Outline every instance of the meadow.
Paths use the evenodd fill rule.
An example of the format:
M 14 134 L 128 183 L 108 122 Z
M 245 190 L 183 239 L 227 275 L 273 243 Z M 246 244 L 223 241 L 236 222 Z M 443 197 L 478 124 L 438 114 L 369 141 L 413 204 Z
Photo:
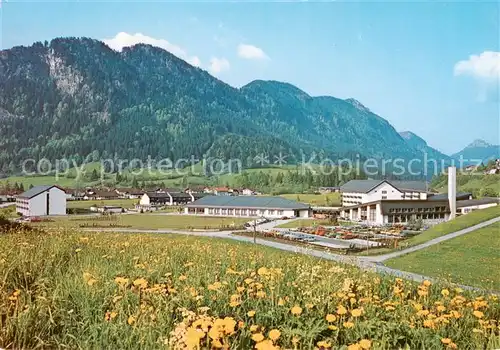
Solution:
M 291 194 L 285 194 L 279 196 L 300 202 L 309 204 L 313 206 L 340 206 L 341 202 L 340 193 L 336 193 L 318 194 L 303 194 L 299 193 Z
M 145 214 L 119 214 L 106 216 L 100 215 L 85 215 L 58 217 L 54 217 L 52 221 L 31 223 L 32 226 L 37 227 L 66 228 L 78 228 L 82 226 L 103 228 L 110 227 L 121 227 L 125 228 L 146 230 L 167 229 L 232 229 L 241 228 L 243 224 L 249 221 L 249 218 L 234 218 L 212 217 L 199 216 L 177 215 L 169 215 Z
M 389 260 L 385 264 L 390 267 L 413 272 L 429 276 L 437 277 L 457 283 L 475 286 L 487 289 L 500 291 L 500 275 L 498 271 L 500 264 L 500 221 L 484 228 L 472 232 L 413 253 Z
M 69 209 L 73 208 L 84 209 L 88 209 L 93 206 L 99 206 L 97 207 L 108 206 L 118 206 L 122 207 L 126 209 L 129 208 L 133 208 L 139 201 L 139 199 L 113 199 L 111 200 L 75 200 L 67 201 L 67 208 Z
M 470 294 L 452 286 L 431 284 L 428 280 L 420 284 L 378 275 L 327 261 L 259 246 L 223 240 L 187 236 L 143 234 L 79 233 L 75 231 L 51 230 L 45 232 L 12 232 L 0 236 L 0 348 L 12 348 L 199 349 L 203 348 L 258 349 L 374 349 L 492 349 L 500 347 L 500 303 L 497 295 Z

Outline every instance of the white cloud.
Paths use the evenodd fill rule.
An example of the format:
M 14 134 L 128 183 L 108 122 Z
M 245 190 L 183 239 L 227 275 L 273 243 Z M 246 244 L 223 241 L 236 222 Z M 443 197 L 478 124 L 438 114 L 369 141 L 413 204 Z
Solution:
M 258 60 L 269 59 L 269 58 L 264 51 L 260 48 L 253 45 L 245 44 L 240 44 L 238 47 L 238 55 L 243 58 L 246 59 L 256 59 Z
M 200 59 L 196 56 L 189 56 L 186 51 L 182 48 L 176 45 L 171 43 L 164 39 L 158 39 L 147 36 L 141 33 L 129 34 L 125 32 L 120 32 L 113 38 L 109 39 L 105 39 L 102 41 L 112 49 L 117 51 L 121 51 L 125 47 L 129 47 L 140 43 L 147 44 L 154 46 L 159 47 L 168 51 L 178 57 L 186 61 L 194 66 L 200 67 L 201 63 Z
M 225 58 L 222 58 L 212 57 L 210 61 L 210 65 L 209 70 L 211 73 L 215 75 L 230 69 L 230 65 L 229 61 Z
M 454 69 L 454 73 L 456 76 L 465 75 L 471 76 L 478 79 L 485 80 L 494 80 L 500 78 L 500 52 L 486 51 L 478 55 L 471 55 L 468 60 L 462 60 L 455 64 Z

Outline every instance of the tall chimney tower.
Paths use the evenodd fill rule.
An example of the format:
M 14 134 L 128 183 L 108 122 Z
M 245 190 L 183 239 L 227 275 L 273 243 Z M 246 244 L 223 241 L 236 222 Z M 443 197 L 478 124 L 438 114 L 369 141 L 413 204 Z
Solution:
M 448 198 L 450 211 L 450 215 L 449 220 L 454 219 L 456 216 L 456 167 L 452 166 L 448 168 Z

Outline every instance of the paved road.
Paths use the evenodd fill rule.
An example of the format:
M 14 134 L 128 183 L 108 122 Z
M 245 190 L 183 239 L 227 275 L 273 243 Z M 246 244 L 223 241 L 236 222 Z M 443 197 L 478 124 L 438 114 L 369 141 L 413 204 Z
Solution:
M 365 256 L 361 257 L 344 255 L 326 252 L 279 242 L 260 239 L 256 239 L 256 244 L 272 247 L 278 249 L 307 255 L 356 266 L 362 269 L 403 278 L 419 282 L 426 280 L 435 280 L 434 278 L 391 268 L 384 266 L 381 262 L 392 258 L 420 250 L 447 240 L 466 234 L 494 223 L 500 221 L 500 217 L 495 218 L 459 231 L 454 232 L 413 247 L 392 253 L 378 256 Z M 231 231 L 191 231 L 166 229 L 152 230 L 143 230 L 123 228 L 119 228 L 103 229 L 97 228 L 95 229 L 86 229 L 86 231 L 101 231 L 131 233 L 136 233 L 179 234 L 208 237 L 230 239 L 245 242 L 254 242 L 252 237 L 234 235 Z M 462 288 L 472 290 L 482 291 L 481 289 L 468 286 L 461 286 Z M 275 226 L 285 222 L 280 220 Z

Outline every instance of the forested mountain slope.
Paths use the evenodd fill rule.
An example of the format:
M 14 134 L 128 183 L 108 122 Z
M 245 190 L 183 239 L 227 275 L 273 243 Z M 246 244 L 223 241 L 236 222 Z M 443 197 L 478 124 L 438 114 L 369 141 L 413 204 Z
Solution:
M 262 153 L 273 155 L 282 151 L 299 157 L 301 150 L 307 154 L 314 152 L 333 158 L 359 155 L 365 157 L 402 157 L 407 159 L 421 156 L 421 152 L 407 143 L 386 120 L 378 116 L 354 99 L 343 100 L 332 97 L 312 97 L 293 85 L 272 81 L 255 81 L 239 89 L 230 86 L 162 49 L 142 44 L 116 52 L 98 40 L 83 38 L 57 38 L 50 42 L 36 43 L 29 47 L 17 47 L 0 52 L 0 172 L 7 173 L 17 171 L 22 160 L 29 158 L 72 158 L 81 163 L 90 153 L 95 158 L 167 158 L 174 159 L 206 156 L 224 158 L 241 158 L 248 167 L 255 156 Z

